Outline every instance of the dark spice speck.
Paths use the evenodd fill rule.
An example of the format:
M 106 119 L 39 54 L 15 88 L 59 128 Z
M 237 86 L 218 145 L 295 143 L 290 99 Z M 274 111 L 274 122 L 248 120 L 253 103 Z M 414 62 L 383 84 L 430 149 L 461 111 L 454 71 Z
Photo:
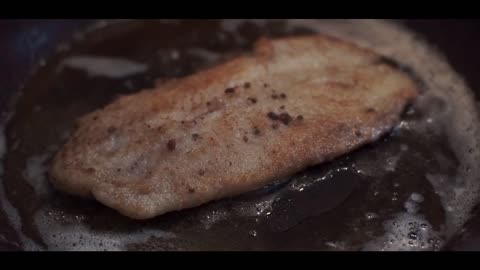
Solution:
M 225 88 L 225 93 L 228 94 L 233 94 L 235 92 L 235 88 L 231 87 L 230 87 L 226 89 Z
M 247 81 L 244 85 L 244 88 L 248 89 L 249 87 L 250 89 L 251 84 L 248 82 Z
M 260 135 L 261 132 L 259 128 L 258 127 L 254 127 L 254 134 L 256 135 Z
M 280 120 L 283 124 L 287 125 L 292 121 L 292 117 L 287 113 L 282 113 L 278 116 L 278 120 Z
M 243 136 L 243 138 L 244 142 L 248 142 L 248 137 L 247 136 Z
M 205 174 L 205 170 L 201 169 L 201 171 L 200 169 L 198 173 L 201 177 L 202 176 Z
M 267 117 L 271 119 L 272 120 L 277 120 L 279 119 L 277 114 L 276 114 L 273 112 L 269 112 L 268 114 L 267 112 Z
M 282 93 L 280 95 L 281 100 L 282 99 L 286 99 L 286 94 Z
M 200 135 L 196 133 L 193 133 L 192 135 L 192 139 L 195 141 L 197 141 L 200 137 Z
M 296 120 L 301 121 L 305 118 L 301 115 L 298 115 L 296 118 Z
M 358 137 L 362 136 L 362 133 L 359 131 L 355 131 L 355 135 Z
M 253 104 L 255 104 L 257 101 L 257 99 L 253 97 L 248 97 L 248 99 L 247 100 Z
M 168 141 L 167 144 L 167 148 L 170 152 L 171 151 L 175 150 L 176 146 L 176 144 L 175 139 L 172 139 Z

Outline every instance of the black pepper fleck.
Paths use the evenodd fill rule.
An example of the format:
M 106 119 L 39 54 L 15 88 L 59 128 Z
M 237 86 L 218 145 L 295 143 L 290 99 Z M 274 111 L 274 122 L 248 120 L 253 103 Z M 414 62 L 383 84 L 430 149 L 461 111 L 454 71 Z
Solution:
M 243 138 L 244 142 L 248 142 L 248 137 L 247 136 L 243 136 Z
M 282 93 L 280 95 L 281 100 L 282 99 L 286 99 L 286 94 Z
M 175 139 L 172 139 L 168 141 L 167 144 L 167 148 L 170 152 L 171 151 L 175 150 L 176 146 L 176 144 Z
M 200 135 L 196 133 L 193 133 L 192 135 L 192 139 L 195 141 L 197 141 L 200 137 Z
M 188 188 L 188 192 L 190 193 L 194 193 L 195 191 L 195 189 L 193 188 Z
M 275 124 L 272 124 L 272 128 L 274 129 L 278 129 L 279 125 L 277 123 L 273 123 Z
M 228 94 L 233 94 L 235 92 L 235 88 L 231 87 L 230 87 L 226 89 L 225 88 L 225 93 Z
M 249 87 L 250 89 L 251 84 L 248 82 L 247 81 L 244 85 L 244 88 L 248 89 Z
M 258 127 L 254 127 L 254 134 L 256 135 L 260 135 L 261 132 L 259 128 Z
M 257 99 L 253 97 L 248 97 L 248 99 L 247 100 L 253 104 L 255 104 L 257 101 Z
M 285 106 L 283 104 L 281 107 L 280 105 L 280 110 L 284 110 L 285 108 Z
M 267 88 L 269 85 L 266 83 L 264 83 L 264 87 Z
M 201 171 L 200 169 L 198 173 L 201 177 L 202 176 L 205 174 L 205 170 L 201 169 Z
M 277 114 L 276 114 L 273 112 L 269 112 L 268 114 L 267 112 L 267 117 L 271 119 L 272 120 L 277 120 L 279 119 Z
M 278 116 L 278 120 L 280 120 L 283 124 L 287 125 L 292 121 L 292 117 L 287 113 L 282 113 Z
M 358 137 L 362 136 L 362 133 L 359 131 L 355 131 L 355 135 Z
M 298 115 L 296 118 L 296 120 L 301 121 L 305 118 L 301 115 Z
M 369 108 L 366 110 L 368 113 L 372 113 L 376 111 L 374 108 Z
M 209 102 L 206 102 L 206 105 L 209 106 L 211 105 L 211 102 L 207 101 Z

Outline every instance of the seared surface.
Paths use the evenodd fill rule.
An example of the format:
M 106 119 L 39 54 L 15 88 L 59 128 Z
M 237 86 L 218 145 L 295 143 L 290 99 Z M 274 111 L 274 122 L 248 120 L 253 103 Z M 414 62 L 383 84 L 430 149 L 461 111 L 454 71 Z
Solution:
M 51 169 L 52 183 L 61 190 L 86 197 L 92 197 L 130 217 L 140 219 L 150 218 L 167 212 L 196 206 L 209 201 L 255 189 L 309 166 L 329 160 L 376 139 L 395 124 L 404 107 L 417 93 L 414 83 L 404 74 L 384 63 L 381 57 L 371 52 L 343 42 L 322 36 L 259 41 L 253 55 L 238 58 L 203 72 L 129 96 L 124 96 L 102 109 L 86 115 L 79 122 L 79 128 L 55 157 Z

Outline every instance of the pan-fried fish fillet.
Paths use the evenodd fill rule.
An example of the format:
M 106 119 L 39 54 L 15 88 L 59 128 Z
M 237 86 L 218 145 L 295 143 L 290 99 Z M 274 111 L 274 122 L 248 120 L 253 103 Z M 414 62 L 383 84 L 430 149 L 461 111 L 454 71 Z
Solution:
M 385 62 L 381 56 L 351 44 L 325 36 L 305 36 L 270 40 L 264 39 L 257 42 L 253 55 L 240 57 L 202 72 L 133 95 L 121 97 L 104 108 L 80 118 L 78 129 L 54 158 L 50 173 L 52 183 L 59 189 L 72 194 L 93 198 L 131 218 L 146 219 L 171 211 L 194 207 L 210 201 L 256 189 L 307 167 L 332 159 L 377 139 L 395 124 L 406 104 L 417 95 L 416 85 L 408 76 Z

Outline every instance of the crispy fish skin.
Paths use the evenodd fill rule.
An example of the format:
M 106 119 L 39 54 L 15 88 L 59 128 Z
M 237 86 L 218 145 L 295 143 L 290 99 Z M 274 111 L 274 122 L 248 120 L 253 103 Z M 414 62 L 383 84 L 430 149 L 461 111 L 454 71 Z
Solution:
M 121 97 L 105 107 L 80 118 L 78 128 L 54 158 L 50 171 L 51 181 L 56 188 L 65 192 L 95 199 L 129 217 L 136 219 L 147 219 L 172 211 L 194 207 L 207 202 L 253 190 L 308 167 L 330 160 L 377 139 L 395 125 L 406 105 L 418 95 L 416 84 L 405 74 L 381 61 L 382 57 L 369 50 L 326 36 L 309 36 L 258 40 L 252 55 L 246 55 L 182 79 L 131 95 Z

